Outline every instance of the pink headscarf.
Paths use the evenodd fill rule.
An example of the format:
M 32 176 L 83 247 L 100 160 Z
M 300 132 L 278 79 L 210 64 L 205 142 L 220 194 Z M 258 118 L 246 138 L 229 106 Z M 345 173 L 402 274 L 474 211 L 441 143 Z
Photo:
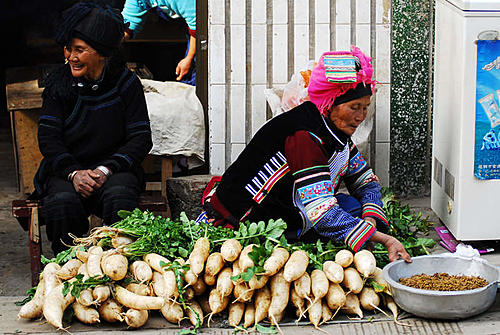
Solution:
M 371 63 L 371 57 L 366 56 L 357 46 L 351 46 L 351 51 L 332 51 L 323 53 L 320 58 L 318 65 L 312 71 L 308 88 L 309 99 L 316 105 L 318 109 L 324 116 L 328 116 L 329 110 L 337 97 L 341 96 L 349 90 L 354 88 L 360 83 L 371 84 L 372 94 L 374 91 L 376 81 L 372 80 L 373 70 Z M 324 60 L 324 57 L 331 55 L 344 55 L 357 57 L 362 68 L 356 73 L 356 82 L 333 82 L 329 81 L 326 75 Z

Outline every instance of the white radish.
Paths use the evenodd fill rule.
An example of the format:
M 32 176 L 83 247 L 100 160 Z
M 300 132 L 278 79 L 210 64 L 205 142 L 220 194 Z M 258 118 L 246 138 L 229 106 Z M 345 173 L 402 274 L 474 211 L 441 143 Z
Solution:
M 376 267 L 375 271 L 371 277 L 375 282 L 377 284 L 374 288 L 375 292 L 378 293 L 382 292 L 388 294 L 388 295 L 392 295 L 391 290 L 390 292 L 390 287 L 387 282 L 384 278 L 382 269 Z
M 186 270 L 185 276 L 184 278 L 188 286 L 190 285 L 194 285 L 198 279 L 198 276 L 195 274 L 190 270 L 188 270 L 187 272 Z
M 234 285 L 231 279 L 232 272 L 232 268 L 226 267 L 219 274 L 217 280 L 217 289 L 219 292 L 223 297 L 229 296 L 232 292 L 234 287 Z
M 239 241 L 235 239 L 229 239 L 224 242 L 221 246 L 221 254 L 224 260 L 228 262 L 232 262 L 236 260 L 239 256 L 241 252 L 242 248 L 242 247 Z
M 31 319 L 36 318 L 42 315 L 43 309 L 42 311 L 44 301 L 45 283 L 43 277 L 38 284 L 37 288 L 33 297 L 30 301 L 21 307 L 18 313 L 18 318 L 22 318 Z
M 77 249 L 76 253 L 76 257 L 83 263 L 86 263 L 88 261 L 89 253 L 83 250 Z
M 204 273 L 203 278 L 204 281 L 206 285 L 211 286 L 215 285 L 217 281 L 217 277 L 215 276 L 213 276 L 207 273 Z
M 271 299 L 271 303 L 268 311 L 268 315 L 271 320 L 272 321 L 278 317 L 278 315 L 282 313 L 288 304 L 290 292 L 290 282 L 284 279 L 284 271 L 283 269 L 272 277 L 270 281 Z
M 134 261 L 130 266 L 130 271 L 135 279 L 141 283 L 149 282 L 152 278 L 153 273 L 151 268 L 146 262 L 142 261 Z
M 111 323 L 118 321 L 122 322 L 124 319 L 122 314 L 123 312 L 121 305 L 120 305 L 113 299 L 108 299 L 98 307 L 98 310 L 101 318 L 105 321 Z
M 212 312 L 212 314 L 216 314 L 222 312 L 227 306 L 229 302 L 229 297 L 227 296 L 222 296 L 217 289 L 212 289 L 209 295 L 209 305 Z
M 127 290 L 134 293 L 138 295 L 144 296 L 148 296 L 153 295 L 149 286 L 145 284 L 131 283 L 126 286 L 126 288 Z
M 115 288 L 115 299 L 121 304 L 128 308 L 140 310 L 159 310 L 165 303 L 165 299 L 162 297 L 142 296 L 129 291 L 122 287 L 117 285 Z
M 253 290 L 248 287 L 247 283 L 243 281 L 238 283 L 234 285 L 233 294 L 236 300 L 235 301 L 245 302 L 249 302 L 251 300 L 254 293 L 254 290 Z
M 76 298 L 69 293 L 64 297 L 62 293 L 63 288 L 63 284 L 59 284 L 59 285 L 52 289 L 50 292 L 46 293 L 45 298 L 43 309 L 43 314 L 45 318 L 50 324 L 58 329 L 63 329 L 62 320 L 65 309 L 73 302 Z
M 349 293 L 346 297 L 346 301 L 344 305 L 341 308 L 342 311 L 347 314 L 360 316 L 359 317 L 359 318 L 363 318 L 363 313 L 360 307 L 360 303 L 357 295 L 353 293 Z
M 123 236 L 117 235 L 119 236 L 114 236 L 111 240 L 111 244 L 113 247 L 113 248 L 117 249 L 121 247 L 125 246 L 134 242 L 134 241 L 135 240 L 128 236 Z
M 331 261 L 325 261 L 323 265 L 323 270 L 329 281 L 339 284 L 343 281 L 344 275 L 344 270 L 342 266 L 335 262 Z
M 326 296 L 329 288 L 329 282 L 325 274 L 322 270 L 316 269 L 311 273 L 311 286 L 313 295 L 315 299 L 315 300 L 319 300 L 325 296 Z
M 366 278 L 370 276 L 375 273 L 376 267 L 376 260 L 373 254 L 369 250 L 363 249 L 365 250 L 358 251 L 354 256 L 354 264 L 359 273 L 363 275 Z
M 161 314 L 163 315 L 166 320 L 172 323 L 177 324 L 183 319 L 184 313 L 182 308 L 181 305 L 174 301 L 170 302 L 167 302 L 160 310 Z
M 335 262 L 342 266 L 344 268 L 346 268 L 352 264 L 353 260 L 353 253 L 346 249 L 341 249 L 335 256 Z
M 259 323 L 267 317 L 269 308 L 271 303 L 271 293 L 270 289 L 266 286 L 263 287 L 255 292 L 255 324 Z
M 255 323 L 255 307 L 252 303 L 248 303 L 245 307 L 244 320 L 244 327 L 247 328 L 251 326 L 251 325 Z
M 294 290 L 298 296 L 303 299 L 309 298 L 309 296 L 311 293 L 311 278 L 307 272 L 299 278 L 293 282 L 294 286 L 293 292 Z
M 195 295 L 194 291 L 192 287 L 187 287 L 184 292 L 183 297 L 186 301 L 192 301 L 195 296 Z
M 249 284 L 250 289 L 255 290 L 259 289 L 265 286 L 268 281 L 269 277 L 265 275 L 258 275 L 254 274 L 248 284 Z
M 336 311 L 344 305 L 346 301 L 346 296 L 344 291 L 340 285 L 334 283 L 330 283 L 328 292 L 326 296 L 326 301 L 329 308 Z
M 220 270 L 224 267 L 224 260 L 222 255 L 218 252 L 213 253 L 208 256 L 205 267 L 205 273 L 210 274 L 208 275 L 214 276 L 218 274 Z
M 322 319 L 321 323 L 324 323 L 330 321 L 333 317 L 334 315 L 332 311 L 328 306 L 328 305 L 324 300 L 322 303 Z
M 315 299 L 312 303 L 308 301 L 308 310 L 309 318 L 310 322 L 314 325 L 315 328 L 318 328 L 320 321 L 321 323 L 322 313 L 322 303 L 321 299 Z
M 290 257 L 286 263 L 284 267 L 284 277 L 286 281 L 291 282 L 301 277 L 306 271 L 309 262 L 309 258 L 306 252 L 302 250 L 297 250 L 292 253 Z
M 99 314 L 97 310 L 95 308 L 84 306 L 80 304 L 77 301 L 72 304 L 73 308 L 76 318 L 83 323 L 88 324 L 92 324 L 99 323 L 100 321 Z
M 356 269 L 352 268 L 346 268 L 344 271 L 344 279 L 342 283 L 342 285 L 352 292 L 356 294 L 360 293 L 363 287 L 363 282 L 359 273 Z
M 68 280 L 74 277 L 78 274 L 78 270 L 79 268 L 83 263 L 78 259 L 72 259 L 67 262 L 57 271 L 56 272 L 56 276 L 63 280 Z
M 265 271 L 266 276 L 272 276 L 278 272 L 285 265 L 289 258 L 289 253 L 286 249 L 279 247 L 275 249 L 274 249 L 269 258 L 265 261 L 263 266 Z
M 61 267 L 56 263 L 52 262 L 48 264 L 47 264 L 44 269 L 42 274 L 45 282 L 45 293 L 44 295 L 46 296 L 56 287 L 61 284 L 61 280 L 57 277 L 56 273 Z
M 92 305 L 94 301 L 93 295 L 92 293 L 92 289 L 85 289 L 81 291 L 79 297 L 75 298 L 77 299 L 75 300 L 83 306 L 87 307 Z
M 377 309 L 380 303 L 380 298 L 373 288 L 369 287 L 364 287 L 360 293 L 359 296 L 360 303 L 362 308 L 366 310 L 370 310 L 371 311 Z
M 299 296 L 296 290 L 291 288 L 290 293 L 290 299 L 293 305 L 296 309 L 297 323 L 303 317 L 306 309 L 305 304 L 305 299 Z
M 175 274 L 173 270 L 167 270 L 163 275 L 165 283 L 165 287 L 166 293 L 165 298 L 168 299 L 172 297 L 176 299 L 179 295 Z
M 153 276 L 151 282 L 151 284 L 154 294 L 159 297 L 163 297 L 167 296 L 166 283 L 165 279 L 162 273 L 161 273 L 157 271 L 153 271 Z
M 93 304 L 99 305 L 105 301 L 109 298 L 111 294 L 110 289 L 108 286 L 102 285 L 100 285 L 95 287 L 92 291 L 93 300 Z
M 247 269 L 254 266 L 253 260 L 247 255 L 252 251 L 254 244 L 250 244 L 244 248 L 240 254 L 238 261 L 239 262 L 239 266 L 241 273 L 246 272 Z
M 193 288 L 195 296 L 198 296 L 203 294 L 207 290 L 207 286 L 204 281 L 204 280 L 200 278 L 200 279 L 197 280 L 195 284 L 191 286 Z
M 147 310 L 140 310 L 132 309 L 132 308 L 127 310 L 125 314 L 125 321 L 130 328 L 138 328 L 142 326 L 147 322 L 149 315 L 149 314 Z
M 114 281 L 118 281 L 122 280 L 126 276 L 128 268 L 128 261 L 126 257 L 120 254 L 114 254 L 109 256 L 108 256 L 101 260 L 101 266 L 104 274 Z
M 87 270 L 89 277 L 96 277 L 100 278 L 103 277 L 103 273 L 101 267 L 101 259 L 103 255 L 103 249 L 99 246 L 94 246 L 90 248 L 89 249 L 89 256 L 87 262 Z
M 235 277 L 236 277 L 241 274 L 242 271 L 241 270 L 239 264 L 239 259 L 238 259 L 232 263 L 232 276 Z M 240 278 L 235 281 L 233 280 L 234 284 L 243 282 L 243 279 Z
M 205 263 L 209 255 L 210 245 L 210 241 L 204 237 L 197 240 L 189 257 L 189 262 L 191 271 L 196 275 L 198 275 L 203 271 Z
M 189 308 L 186 309 L 186 313 L 192 325 L 196 327 L 197 326 L 202 324 L 203 322 L 204 314 L 203 316 L 203 311 L 201 307 L 197 302 L 193 301 L 189 303 Z
M 229 310 L 228 321 L 229 325 L 233 327 L 237 327 L 240 323 L 243 317 L 245 309 L 245 304 L 241 302 L 236 302 L 229 305 Z
M 158 272 L 163 273 L 165 269 L 166 268 L 162 266 L 162 264 L 167 265 L 171 262 L 166 258 L 162 256 L 155 253 L 150 253 L 143 256 L 143 260 L 153 269 Z

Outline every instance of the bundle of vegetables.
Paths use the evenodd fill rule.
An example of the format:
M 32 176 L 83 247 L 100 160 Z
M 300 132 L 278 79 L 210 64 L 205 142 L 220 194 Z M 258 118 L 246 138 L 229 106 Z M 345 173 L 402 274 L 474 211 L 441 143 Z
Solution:
M 298 319 L 308 316 L 310 321 L 315 327 L 335 317 L 339 311 L 362 318 L 363 310 L 376 310 L 383 300 L 396 319 L 397 310 L 372 252 L 364 250 L 355 254 L 331 242 L 301 243 L 288 243 L 283 234 L 287 224 L 281 220 L 242 224 L 236 231 L 197 224 L 182 214 L 179 220 L 170 220 L 137 210 L 133 212 L 122 212 L 123 220 L 109 227 L 100 227 L 93 230 L 89 237 L 76 239 L 77 245 L 47 262 L 32 300 L 23 306 L 19 312 L 19 318 L 36 318 L 43 315 L 48 322 L 58 329 L 63 327 L 63 314 L 68 307 L 82 323 L 93 324 L 103 320 L 107 322 L 125 322 L 130 328 L 139 328 L 147 322 L 150 311 L 158 310 L 170 323 L 180 323 L 185 317 L 192 323 L 192 329 L 182 329 L 181 333 L 196 333 L 206 318 L 209 325 L 213 315 L 228 313 L 228 324 L 238 329 L 272 332 L 275 328 L 262 325 L 267 321 L 278 327 L 288 305 L 294 305 Z

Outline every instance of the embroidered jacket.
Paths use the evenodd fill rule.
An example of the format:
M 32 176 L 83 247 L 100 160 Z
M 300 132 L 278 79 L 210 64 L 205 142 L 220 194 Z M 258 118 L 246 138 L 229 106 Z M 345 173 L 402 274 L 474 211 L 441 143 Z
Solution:
M 215 199 L 238 221 L 251 220 L 255 221 L 282 218 L 288 223 L 287 237 L 301 237 L 311 229 L 326 237 L 343 241 L 355 251 L 359 250 L 377 229 L 363 219 L 367 217 L 374 217 L 380 230 L 387 230 L 388 223 L 383 211 L 378 180 L 349 137 L 339 130 L 330 122 L 321 115 L 313 103 L 305 102 L 299 106 L 268 121 L 256 134 L 234 163 L 228 168 L 215 192 Z M 338 206 L 335 196 L 342 180 L 350 192 L 362 205 L 362 218 L 355 218 Z M 214 207 L 218 211 L 216 203 Z

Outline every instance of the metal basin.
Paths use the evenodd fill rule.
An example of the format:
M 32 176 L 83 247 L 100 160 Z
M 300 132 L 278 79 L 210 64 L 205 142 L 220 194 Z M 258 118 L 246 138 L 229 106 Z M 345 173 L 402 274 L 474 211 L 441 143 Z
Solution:
M 492 305 L 495 300 L 499 278 L 499 271 L 496 267 L 481 259 L 477 260 L 454 256 L 427 255 L 412 258 L 413 262 L 408 264 L 401 260 L 386 265 L 383 270 L 384 279 L 389 283 L 395 302 L 405 311 L 424 318 L 439 319 L 463 319 L 484 312 Z M 480 276 L 488 282 L 487 286 L 477 289 L 462 291 L 435 291 L 412 288 L 399 283 L 399 279 L 422 273 L 430 275 L 437 273 L 447 273 L 451 275 L 465 275 Z

